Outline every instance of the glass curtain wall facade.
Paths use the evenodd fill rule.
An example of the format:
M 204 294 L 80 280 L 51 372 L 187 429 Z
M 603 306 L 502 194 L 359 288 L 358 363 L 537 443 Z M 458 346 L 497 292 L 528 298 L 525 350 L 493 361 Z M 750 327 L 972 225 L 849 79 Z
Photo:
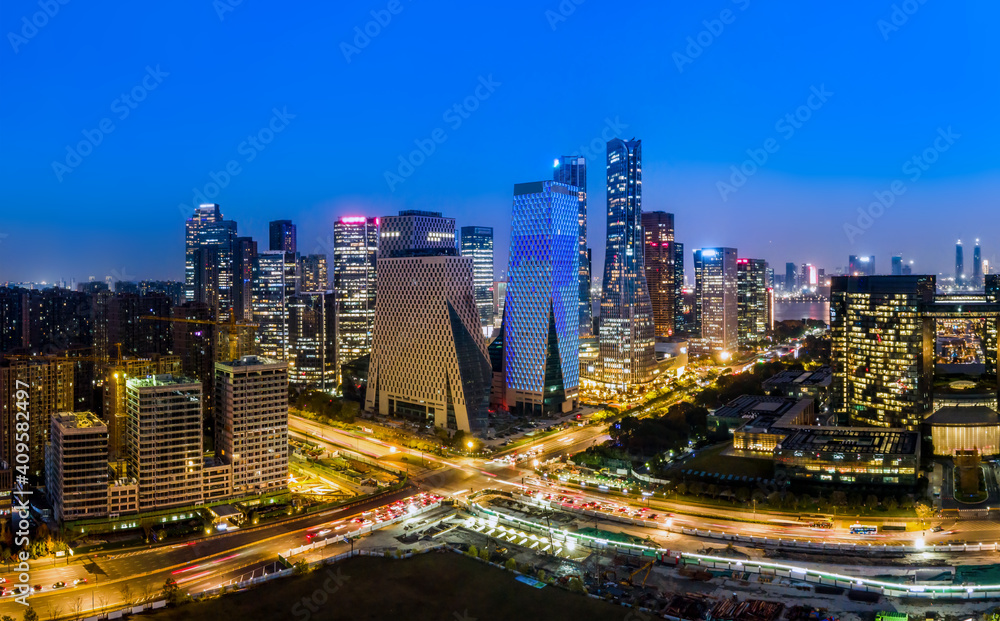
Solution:
M 371 353 L 372 334 L 376 302 L 376 262 L 379 239 L 379 218 L 343 217 L 334 226 L 333 288 L 336 301 L 336 343 L 338 367 Z
M 484 332 L 487 336 L 500 321 L 494 319 L 493 310 L 494 247 L 493 229 L 491 227 L 467 226 L 461 228 L 461 256 L 467 256 L 473 258 L 475 300 Z
M 579 301 L 580 337 L 585 338 L 593 335 L 593 325 L 590 290 L 591 284 L 591 277 L 587 229 L 588 209 L 587 205 L 586 158 L 578 156 L 564 156 L 556 160 L 553 180 L 577 188 L 579 201 L 578 217 L 579 231 Z

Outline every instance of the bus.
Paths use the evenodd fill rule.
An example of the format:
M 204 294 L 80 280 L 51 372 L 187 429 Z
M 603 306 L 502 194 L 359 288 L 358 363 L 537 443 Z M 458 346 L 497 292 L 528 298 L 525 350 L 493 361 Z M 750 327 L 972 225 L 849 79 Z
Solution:
M 856 524 L 851 526 L 850 527 L 850 533 L 858 535 L 873 535 L 877 533 L 877 526 L 866 525 Z

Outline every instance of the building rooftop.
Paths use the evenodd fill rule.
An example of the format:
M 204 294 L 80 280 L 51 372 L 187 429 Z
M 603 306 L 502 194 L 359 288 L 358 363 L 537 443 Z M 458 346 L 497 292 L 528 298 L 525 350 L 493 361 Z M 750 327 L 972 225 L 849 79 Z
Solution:
M 219 363 L 218 364 L 234 368 L 241 367 L 272 365 L 282 365 L 286 363 L 279 361 L 259 356 L 249 355 L 229 362 Z
M 779 373 L 764 381 L 762 385 L 765 391 L 770 391 L 786 384 L 796 384 L 802 386 L 814 386 L 827 387 L 832 384 L 832 369 L 827 365 L 811 371 L 787 370 Z
M 996 425 L 1000 424 L 1000 414 L 993 408 L 982 406 L 947 406 L 939 409 L 926 418 L 924 422 L 931 425 L 948 426 L 969 426 Z
M 896 429 L 837 427 L 798 428 L 782 441 L 780 446 L 783 451 L 801 450 L 816 453 L 887 454 L 913 455 L 919 451 L 919 433 Z
M 55 414 L 52 419 L 62 427 L 68 429 L 102 428 L 106 428 L 106 423 L 90 411 L 83 412 L 67 412 Z
M 797 399 L 785 397 L 754 395 L 742 395 L 715 411 L 712 416 L 719 418 L 755 418 L 761 415 L 781 415 L 790 409 L 798 403 Z
M 193 379 L 166 374 L 160 375 L 152 375 L 142 378 L 131 378 L 127 380 L 127 385 L 137 387 L 166 387 L 178 385 L 196 385 L 200 387 L 201 383 Z

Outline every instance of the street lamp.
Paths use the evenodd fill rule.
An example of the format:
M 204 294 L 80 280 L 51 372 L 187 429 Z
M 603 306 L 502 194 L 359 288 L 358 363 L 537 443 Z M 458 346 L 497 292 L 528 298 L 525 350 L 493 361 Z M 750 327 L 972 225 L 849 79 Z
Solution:
M 649 506 L 649 499 L 653 494 L 650 492 L 642 491 L 644 492 L 641 492 L 642 496 L 645 497 L 647 505 L 647 509 Z

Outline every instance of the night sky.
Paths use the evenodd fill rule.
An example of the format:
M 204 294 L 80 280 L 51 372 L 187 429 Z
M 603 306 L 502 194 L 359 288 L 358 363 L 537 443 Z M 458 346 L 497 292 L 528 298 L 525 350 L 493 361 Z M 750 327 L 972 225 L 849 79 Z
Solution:
M 50 0 L 49 17 L 36 0 L 6 0 L 0 8 L 0 260 L 0 280 L 183 278 L 183 214 L 218 185 L 213 201 L 264 247 L 268 220 L 291 219 L 298 225 L 300 252 L 325 252 L 332 247 L 332 222 L 342 215 L 387 215 L 404 208 L 440 210 L 464 225 L 489 225 L 497 232 L 497 273 L 505 271 L 513 184 L 551 178 L 553 158 L 595 144 L 589 177 L 590 235 L 597 274 L 604 259 L 605 201 L 603 139 L 614 136 L 643 139 L 644 209 L 675 212 L 678 238 L 690 249 L 715 245 L 736 246 L 741 257 L 766 258 L 782 274 L 785 261 L 810 262 L 831 270 L 847 264 L 847 254 L 874 254 L 885 273 L 893 252 L 915 260 L 915 272 L 952 272 L 955 239 L 965 240 L 968 267 L 974 237 L 983 238 L 984 258 L 1000 259 L 1000 148 L 1000 38 L 995 36 L 1000 4 L 984 1 L 765 3 L 760 0 L 614 3 L 595 0 L 487 3 L 387 1 L 270 3 L 230 0 L 125 4 Z M 399 163 L 420 145 L 431 154 L 415 156 L 413 170 Z M 879 193 L 886 204 L 862 216 Z

